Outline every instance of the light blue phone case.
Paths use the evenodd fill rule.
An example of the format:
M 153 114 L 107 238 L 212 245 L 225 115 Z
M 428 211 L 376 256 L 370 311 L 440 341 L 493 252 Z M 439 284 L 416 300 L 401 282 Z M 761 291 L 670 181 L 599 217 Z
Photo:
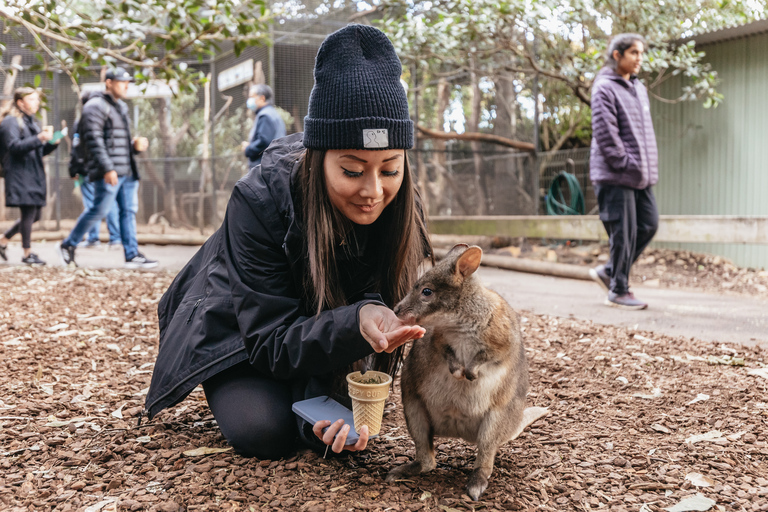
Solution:
M 352 411 L 348 409 L 336 401 L 326 396 L 321 396 L 294 403 L 292 407 L 292 411 L 313 425 L 322 420 L 327 420 L 334 422 L 339 419 L 343 419 L 345 424 L 349 424 L 350 428 L 345 445 L 352 445 L 356 443 L 360 436 L 354 431 L 354 420 Z M 378 437 L 377 434 L 369 437 L 372 438 Z

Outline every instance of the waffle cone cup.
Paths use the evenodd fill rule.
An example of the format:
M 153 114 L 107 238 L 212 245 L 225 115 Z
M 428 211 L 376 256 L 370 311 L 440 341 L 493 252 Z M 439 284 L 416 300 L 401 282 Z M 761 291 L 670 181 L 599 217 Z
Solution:
M 352 403 L 355 431 L 359 434 L 361 426 L 368 425 L 369 435 L 379 434 L 384 410 L 385 402 L 389 395 L 392 378 L 387 373 L 375 371 L 368 371 L 364 374 L 358 371 L 347 374 L 348 390 Z

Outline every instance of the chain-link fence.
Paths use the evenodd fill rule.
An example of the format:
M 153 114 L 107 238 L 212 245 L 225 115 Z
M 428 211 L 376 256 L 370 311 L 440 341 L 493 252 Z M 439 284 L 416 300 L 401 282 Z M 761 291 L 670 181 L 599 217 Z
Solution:
M 596 201 L 589 176 L 589 148 L 582 148 L 534 154 L 526 152 L 498 150 L 498 146 L 488 145 L 478 153 L 454 143 L 448 143 L 445 150 L 423 150 L 412 152 L 411 159 L 418 163 L 417 171 L 430 215 L 537 215 L 546 213 L 545 202 L 553 182 L 562 171 L 574 175 L 579 188 L 567 191 L 566 195 L 578 193 L 584 194 L 585 213 L 595 213 Z
M 210 78 L 209 84 L 194 93 L 172 95 L 166 86 L 129 99 L 132 135 L 148 137 L 150 149 L 138 158 L 141 182 L 137 222 L 141 224 L 161 224 L 210 233 L 220 224 L 233 184 L 249 170 L 242 148 L 253 124 L 253 113 L 246 108 L 248 88 L 252 83 L 268 83 L 275 91 L 275 103 L 285 121 L 288 134 L 302 131 L 313 81 L 312 73 L 316 52 L 325 36 L 349 23 L 349 12 L 341 11 L 329 15 L 281 20 L 273 26 L 273 46 L 246 48 L 238 57 L 226 46 L 205 62 L 189 63 Z M 552 180 L 562 169 L 575 173 L 585 195 L 588 212 L 595 203 L 588 177 L 588 148 L 538 154 L 480 141 L 441 140 L 417 131 L 417 146 L 410 154 L 430 215 L 501 215 L 545 213 L 543 201 Z M 531 80 L 523 75 L 479 80 L 466 74 L 419 85 L 415 70 L 405 68 L 412 89 L 409 95 L 419 125 L 438 130 L 490 133 L 532 144 L 537 127 L 533 120 L 535 89 Z M 58 128 L 72 127 L 82 108 L 70 78 L 62 72 L 49 75 L 29 69 L 40 62 L 29 41 L 8 33 L 0 35 L 0 41 L 7 46 L 3 56 L 8 63 L 16 54 L 22 58 L 14 87 L 33 83 L 39 73 L 46 106 L 38 115 L 42 124 Z M 83 208 L 78 188 L 67 172 L 72 132 L 53 155 L 46 158 L 48 181 L 48 203 L 42 214 L 47 224 L 76 219 Z M 100 89 L 104 70 L 95 68 L 78 83 L 81 89 Z M 17 209 L 0 207 L 0 221 L 18 218 Z M 5 200 L 0 179 L 0 201 Z M 469 117 L 455 115 L 470 110 Z

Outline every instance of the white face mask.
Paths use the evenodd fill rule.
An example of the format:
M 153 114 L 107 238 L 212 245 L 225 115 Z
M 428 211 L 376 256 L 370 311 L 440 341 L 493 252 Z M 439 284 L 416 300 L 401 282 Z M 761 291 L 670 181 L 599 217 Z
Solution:
M 249 97 L 247 100 L 246 104 L 247 108 L 253 111 L 256 111 L 257 109 L 256 99 L 253 97 Z

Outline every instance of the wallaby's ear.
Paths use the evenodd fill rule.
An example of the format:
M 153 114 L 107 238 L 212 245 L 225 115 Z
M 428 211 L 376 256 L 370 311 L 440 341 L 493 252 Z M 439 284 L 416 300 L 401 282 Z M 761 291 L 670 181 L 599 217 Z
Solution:
M 464 251 L 458 259 L 456 263 L 455 270 L 456 274 L 461 276 L 462 278 L 466 278 L 477 270 L 481 261 L 483 252 L 481 248 L 477 246 L 471 246 Z
M 467 249 L 469 248 L 469 245 L 465 243 L 459 243 L 454 246 L 454 247 L 450 249 L 446 255 L 446 258 L 453 256 L 455 257 L 457 254 L 461 254 L 462 253 Z

